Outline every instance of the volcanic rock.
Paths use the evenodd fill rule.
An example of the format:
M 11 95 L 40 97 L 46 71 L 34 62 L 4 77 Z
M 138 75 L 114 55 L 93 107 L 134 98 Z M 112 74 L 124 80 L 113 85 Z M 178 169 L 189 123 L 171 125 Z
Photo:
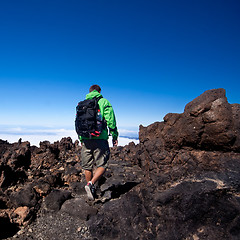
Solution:
M 53 190 L 44 200 L 45 200 L 44 203 L 46 209 L 49 210 L 56 211 L 60 210 L 61 207 L 64 202 L 71 197 L 71 193 L 68 191 L 63 191 L 56 189 L 57 190 Z
M 215 151 L 213 150 L 222 151 L 233 151 L 238 152 L 240 151 L 239 140 L 240 137 L 239 132 L 239 120 L 240 104 L 234 104 L 232 105 L 227 102 L 224 89 L 216 89 L 212 90 L 208 90 L 191 102 L 186 105 L 184 113 L 180 114 L 167 114 L 164 118 L 164 122 L 159 123 L 155 123 L 147 127 L 140 126 L 139 138 L 141 143 L 157 138 L 161 141 L 161 145 L 168 149 L 174 148 L 175 149 L 180 149 L 184 147 L 190 147 L 196 149 L 208 150 Z

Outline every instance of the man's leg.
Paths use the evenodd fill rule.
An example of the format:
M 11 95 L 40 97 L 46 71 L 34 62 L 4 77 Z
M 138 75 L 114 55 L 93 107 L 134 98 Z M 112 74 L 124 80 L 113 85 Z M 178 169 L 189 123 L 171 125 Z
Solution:
M 107 163 L 109 159 L 110 153 L 109 145 L 107 140 L 105 140 L 99 139 L 101 140 L 97 140 L 97 147 L 94 151 L 94 157 L 96 161 L 96 164 L 97 168 L 95 172 L 91 181 L 94 184 L 100 179 L 105 172 L 108 164 Z
M 91 162 L 91 166 L 90 164 L 89 167 L 84 169 L 91 169 L 92 167 L 93 159 L 95 159 L 97 168 L 95 172 L 91 172 L 90 170 L 85 170 L 85 176 L 87 183 L 88 184 L 84 187 L 90 200 L 94 200 L 95 190 L 94 184 L 101 178 L 104 173 L 107 166 L 107 162 L 109 158 L 110 154 L 110 151 L 107 140 L 103 140 L 99 139 L 101 140 L 89 140 L 89 147 L 91 154 L 91 160 L 89 163 Z
M 96 195 L 95 190 L 96 192 L 94 185 L 101 177 L 104 173 L 105 172 L 105 168 L 103 167 L 98 167 L 95 173 L 94 174 L 93 179 L 92 176 L 92 172 L 88 170 L 85 170 L 85 176 L 87 183 L 86 187 L 85 185 L 85 189 L 87 193 L 87 195 L 89 200 L 94 200 L 95 198 L 95 193 Z
M 92 180 L 92 171 L 87 170 L 83 171 L 85 172 L 85 178 L 87 183 Z
M 85 177 L 87 184 L 90 180 L 91 181 L 93 174 L 92 172 L 93 166 L 94 157 L 93 159 L 93 153 L 91 149 L 91 142 L 90 142 L 86 140 L 82 142 L 81 157 L 81 163 L 82 167 L 84 170 Z
M 105 168 L 101 167 L 98 167 L 95 173 L 94 174 L 93 178 L 90 180 L 88 180 L 92 182 L 92 184 L 94 184 L 101 178 L 105 171 Z

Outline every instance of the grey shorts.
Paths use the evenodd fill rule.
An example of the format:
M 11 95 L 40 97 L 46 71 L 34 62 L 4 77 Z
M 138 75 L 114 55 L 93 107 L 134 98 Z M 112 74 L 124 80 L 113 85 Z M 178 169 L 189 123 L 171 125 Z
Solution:
M 81 158 L 82 164 L 82 168 L 85 170 L 90 170 L 90 172 L 93 168 L 93 166 L 95 163 L 97 168 L 100 167 L 107 168 L 107 163 L 109 159 L 110 155 L 110 151 L 109 147 L 108 142 L 107 140 L 99 139 L 91 139 L 89 140 L 84 140 L 82 143 Z

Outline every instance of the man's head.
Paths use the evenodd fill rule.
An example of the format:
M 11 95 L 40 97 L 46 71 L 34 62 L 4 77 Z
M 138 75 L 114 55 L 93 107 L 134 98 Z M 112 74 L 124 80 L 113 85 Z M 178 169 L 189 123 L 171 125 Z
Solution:
M 89 90 L 89 92 L 91 92 L 95 90 L 99 92 L 100 94 L 101 90 L 101 89 L 99 85 L 92 85 Z

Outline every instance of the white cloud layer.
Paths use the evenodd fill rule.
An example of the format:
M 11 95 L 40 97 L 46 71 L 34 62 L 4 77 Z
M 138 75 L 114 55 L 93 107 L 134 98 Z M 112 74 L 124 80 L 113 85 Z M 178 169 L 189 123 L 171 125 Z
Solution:
M 58 129 L 48 128 L 24 127 L 16 127 L 0 126 L 0 139 L 5 140 L 6 140 L 10 143 L 17 142 L 21 137 L 22 141 L 29 141 L 31 145 L 39 146 L 39 143 L 46 140 L 52 143 L 56 141 L 60 141 L 63 137 L 71 137 L 73 141 L 73 142 L 77 140 L 78 139 L 75 130 L 66 129 L 62 128 Z M 124 146 L 128 144 L 129 142 L 133 142 L 136 144 L 140 143 L 139 142 L 137 138 L 138 134 L 136 131 L 121 129 L 118 131 L 120 132 L 119 143 L 120 146 Z M 110 136 L 109 141 L 110 146 L 112 146 L 112 141 Z M 123 137 L 121 137 L 122 134 Z

